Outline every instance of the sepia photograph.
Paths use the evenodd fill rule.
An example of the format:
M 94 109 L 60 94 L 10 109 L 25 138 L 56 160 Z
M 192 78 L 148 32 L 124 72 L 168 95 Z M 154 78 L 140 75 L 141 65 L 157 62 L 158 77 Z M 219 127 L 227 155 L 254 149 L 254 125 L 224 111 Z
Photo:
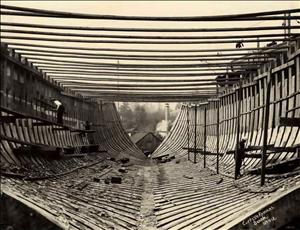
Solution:
M 300 1 L 171 1 L 81 0 L 67 1 L 1 0 L 0 7 L 1 70 L 0 91 L 0 230 L 300 230 Z

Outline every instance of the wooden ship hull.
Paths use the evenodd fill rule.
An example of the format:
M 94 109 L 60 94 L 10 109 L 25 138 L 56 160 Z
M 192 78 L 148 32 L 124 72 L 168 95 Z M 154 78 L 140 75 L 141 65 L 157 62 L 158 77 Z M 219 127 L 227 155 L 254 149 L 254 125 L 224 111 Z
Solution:
M 267 58 L 259 63 L 257 69 L 249 69 L 257 60 L 247 56 L 231 63 L 232 73 L 219 76 L 211 85 L 219 84 L 217 93 L 206 89 L 200 94 L 184 94 L 180 88 L 175 94 L 167 90 L 159 93 L 123 93 L 123 99 L 127 101 L 182 101 L 181 109 L 168 135 L 153 153 L 151 159 L 147 159 L 143 153 L 130 139 L 123 128 L 113 99 L 120 99 L 120 94 L 106 94 L 101 91 L 90 97 L 75 93 L 77 85 L 66 87 L 43 72 L 6 41 L 1 43 L 1 115 L 0 119 L 1 139 L 0 143 L 1 175 L 1 229 L 70 229 L 125 230 L 234 229 L 286 229 L 299 227 L 300 187 L 300 157 L 300 40 L 298 35 L 280 44 L 260 49 L 261 55 L 272 53 L 271 61 Z M 24 16 L 100 18 L 100 16 L 40 11 L 29 12 L 17 12 Z M 57 122 L 55 109 L 49 102 L 48 98 L 59 98 L 66 108 L 62 124 Z M 241 140 L 245 141 L 244 158 L 240 176 L 236 171 L 236 157 L 241 150 L 238 146 Z M 249 20 L 256 15 L 249 14 L 248 18 L 236 16 L 230 20 Z M 201 17 L 197 20 L 213 20 L 215 17 Z M 239 79 L 239 72 L 242 68 L 244 76 Z M 272 20 L 278 16 L 264 16 Z M 121 68 L 137 68 L 129 65 Z M 3 6 L 11 10 L 18 8 Z M 89 121 L 89 127 L 82 125 Z M 93 88 L 93 84 L 83 87 Z M 125 90 L 128 86 L 119 86 Z

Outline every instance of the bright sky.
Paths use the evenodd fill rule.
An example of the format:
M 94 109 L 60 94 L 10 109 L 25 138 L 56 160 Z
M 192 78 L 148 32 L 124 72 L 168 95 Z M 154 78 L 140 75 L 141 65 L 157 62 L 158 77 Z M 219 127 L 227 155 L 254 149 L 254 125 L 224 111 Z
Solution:
M 245 13 L 300 8 L 300 1 L 1 1 L 2 4 L 25 7 L 80 13 L 90 13 L 106 15 L 147 16 L 201 16 Z M 109 27 L 148 28 L 195 28 L 199 27 L 203 28 L 218 27 L 243 27 L 266 26 L 281 26 L 282 21 L 219 22 L 185 22 L 135 21 L 72 19 L 33 17 L 29 17 L 9 16 L 5 15 L 1 17 L 1 21 L 12 22 L 18 22 L 51 25 L 86 26 Z M 84 47 L 112 48 L 161 49 L 190 49 L 213 48 L 233 48 L 233 44 L 183 44 L 181 45 L 167 44 L 160 45 L 156 44 L 92 44 L 94 43 L 85 44 L 75 43 L 31 41 L 31 44 L 45 44 Z M 125 32 L 114 32 L 80 31 L 78 33 L 121 34 L 152 35 L 162 35 L 156 32 L 149 33 L 137 32 L 133 33 Z M 143 63 L 152 64 L 158 62 L 147 61 L 125 60 L 120 60 L 120 64 L 145 64 Z M 218 33 L 218 35 L 246 34 L 257 33 L 258 32 L 236 32 Z M 188 35 L 215 35 L 217 33 L 189 33 Z M 98 60 L 102 63 L 111 63 L 116 64 L 117 60 Z M 164 33 L 164 35 L 187 35 L 187 33 Z M 44 29 L 21 28 L 25 30 L 42 30 Z M 245 47 L 252 47 L 257 44 L 245 44 Z M 61 32 L 71 32 L 75 33 L 79 31 L 60 31 Z M 173 64 L 173 62 L 164 62 L 164 64 Z M 265 31 L 265 34 L 274 32 Z M 11 33 L 6 33 L 9 35 L 15 35 Z M 188 63 L 195 63 L 195 60 Z M 32 35 L 22 35 L 26 37 Z M 180 62 L 180 64 L 185 64 L 185 62 Z M 187 78 L 185 79 L 193 79 L 193 77 Z M 15 40 L 8 40 L 12 42 Z
M 201 16 L 212 15 L 233 14 L 246 13 L 287 9 L 300 8 L 300 1 L 2 1 L 2 4 L 51 10 L 64 11 L 80 13 L 87 13 L 120 15 L 153 16 Z M 232 26 L 230 27 L 241 26 L 249 27 L 256 26 L 281 25 L 281 21 L 272 22 L 268 21 L 232 22 L 183 22 L 137 21 L 101 20 L 49 18 L 38 17 L 2 16 L 1 19 L 8 21 L 32 23 L 56 25 L 114 27 L 139 27 L 170 28 L 217 27 Z M 153 45 L 155 44 L 146 45 L 142 44 L 109 44 L 109 47 L 135 48 L 154 47 L 162 47 L 165 49 L 174 48 L 174 44 Z M 176 45 L 178 49 L 198 48 L 207 47 L 207 44 L 203 45 L 199 44 L 195 45 L 185 44 L 183 45 Z M 115 33 L 120 34 L 124 33 L 128 35 L 128 32 L 107 32 L 111 34 Z M 223 46 L 231 46 L 222 44 L 212 44 L 211 47 L 218 45 Z M 172 33 L 179 36 L 187 34 L 184 33 Z M 148 31 L 147 35 L 156 35 L 160 33 L 149 33 Z M 189 35 L 199 35 L 199 33 L 189 33 Z M 107 44 L 100 44 L 99 47 L 107 46 Z M 143 32 L 135 32 L 139 35 L 143 35 Z M 82 33 L 96 33 L 94 32 L 83 32 Z M 205 35 L 213 35 L 206 32 Z M 164 33 L 165 36 L 170 33 Z M 249 34 L 252 32 L 244 32 Z
M 300 1 L 2 1 L 2 4 L 51 10 L 63 11 L 81 13 L 92 13 L 96 14 L 109 15 L 162 16 L 199 16 L 246 13 L 287 9 L 300 8 Z M 214 22 L 172 22 L 150 21 L 135 21 L 80 19 L 47 18 L 41 17 L 29 17 L 11 16 L 3 15 L 0 20 L 8 22 L 18 22 L 39 24 L 54 25 L 112 27 L 123 27 L 136 28 L 141 27 L 152 28 L 195 28 L 199 27 L 203 28 L 216 27 L 242 27 L 265 26 L 281 26 L 282 21 L 270 21 Z M 174 49 L 175 44 L 93 44 L 51 42 L 52 45 L 62 45 L 105 48 L 106 47 L 114 48 L 161 49 Z M 180 44 L 175 47 L 176 49 L 219 48 L 233 48 L 231 44 Z M 98 33 L 136 35 L 162 35 L 162 33 L 152 32 L 115 32 L 79 31 L 69 31 L 65 30 L 59 32 L 66 32 L 94 34 Z M 216 35 L 216 33 L 188 33 L 190 36 Z M 187 36 L 187 33 L 163 33 L 163 35 Z M 112 63 L 116 64 L 116 60 L 101 60 L 102 63 Z M 256 31 L 252 32 L 234 32 L 234 34 L 246 34 L 257 33 Z M 119 64 L 130 63 L 136 63 L 136 61 L 127 61 L 121 60 Z M 35 44 L 49 44 L 49 42 L 31 41 Z M 224 32 L 217 35 L 232 35 L 233 32 Z M 145 61 L 139 61 L 140 64 L 147 63 L 151 64 L 157 62 Z M 42 30 L 44 29 L 21 28 L 25 30 Z M 272 33 L 275 31 L 266 31 L 265 33 Z M 244 47 L 256 45 L 252 43 Z M 32 36 L 24 34 L 23 36 Z M 11 43 L 15 40 L 9 40 Z M 170 62 L 164 62 L 166 65 Z M 8 34 L 13 36 L 13 33 Z M 55 32 L 57 30 L 50 30 Z
M 75 12 L 103 14 L 133 15 L 148 16 L 191 16 L 227 14 L 248 13 L 262 11 L 270 11 L 274 10 L 296 8 L 300 7 L 299 1 L 2 1 L 2 4 L 45 9 Z

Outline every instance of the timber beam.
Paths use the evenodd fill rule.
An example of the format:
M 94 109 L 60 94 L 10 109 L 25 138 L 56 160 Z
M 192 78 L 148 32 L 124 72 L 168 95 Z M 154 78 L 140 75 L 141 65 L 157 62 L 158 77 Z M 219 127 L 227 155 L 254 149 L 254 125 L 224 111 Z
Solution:
M 106 126 L 106 124 L 102 123 L 104 124 L 91 124 L 91 126 L 98 127 L 98 126 L 103 127 L 101 126 Z
M 191 152 L 196 152 L 194 151 L 199 152 L 203 151 L 203 149 L 202 148 L 198 148 L 194 149 L 196 148 L 187 147 L 183 147 L 182 149 L 187 150 Z
M 260 159 L 261 158 L 261 154 L 245 154 L 245 158 L 251 158 Z
M 70 130 L 70 128 L 66 127 L 62 127 L 60 128 L 52 128 L 52 131 L 63 131 Z
M 38 122 L 33 122 L 32 125 L 35 126 L 49 126 L 53 125 L 53 124 L 47 121 L 42 121 Z
M 266 173 L 271 174 L 282 174 L 287 172 L 291 172 L 295 170 L 300 164 L 300 158 L 296 158 L 296 159 L 289 160 L 278 163 L 272 164 L 267 166 L 266 169 Z M 256 168 L 248 171 L 251 174 L 260 174 L 261 172 L 261 168 Z
M 91 130 L 77 129 L 71 129 L 70 132 L 74 132 L 85 133 L 93 133 L 97 131 L 95 130 Z
M 159 156 L 151 158 L 157 160 L 162 160 L 162 158 L 169 156 L 169 154 L 166 154 Z
M 294 118 L 284 117 L 280 117 L 280 122 L 279 120 L 280 126 L 283 126 L 298 127 L 300 127 L 300 118 Z
M 268 153 L 272 153 L 287 152 L 294 152 L 299 148 L 298 146 L 282 147 L 276 147 L 273 145 L 267 145 L 267 149 Z M 262 148 L 262 146 L 249 146 L 249 147 L 244 149 L 245 152 L 255 151 L 263 149 Z M 235 151 L 237 150 L 229 150 L 231 151 L 227 151 L 226 154 L 235 154 Z M 247 154 L 250 155 L 252 154 Z M 259 154 L 254 154 L 257 155 Z
M 0 122 L 3 123 L 15 123 L 16 121 L 16 119 L 21 118 L 23 117 L 13 116 L 0 116 Z
M 217 155 L 217 154 L 216 152 L 204 151 L 204 150 L 200 148 L 194 149 L 196 148 L 191 148 L 183 147 L 183 149 L 190 151 L 188 152 L 199 153 L 203 155 Z M 224 154 L 220 153 L 218 154 L 222 156 Z

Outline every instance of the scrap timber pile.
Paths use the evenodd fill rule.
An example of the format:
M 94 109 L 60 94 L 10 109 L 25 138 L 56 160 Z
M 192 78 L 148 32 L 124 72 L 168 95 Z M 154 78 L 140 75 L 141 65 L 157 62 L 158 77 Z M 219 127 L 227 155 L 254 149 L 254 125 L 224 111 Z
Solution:
M 300 9 L 295 9 L 232 15 L 171 17 L 149 16 L 128 16 L 75 13 L 13 6 L 1 4 L 1 105 L 0 116 L 1 202 L 0 229 L 114 229 L 118 230 L 181 229 L 297 229 L 299 225 L 300 187 L 300 40 L 299 31 Z M 130 139 L 124 130 L 114 102 L 182 102 L 181 110 L 170 132 L 149 159 Z M 65 108 L 62 121 L 58 120 L 58 109 L 51 103 L 57 99 Z M 250 26 L 246 23 L 266 21 L 266 26 Z M 139 27 L 139 22 L 149 22 L 148 27 Z M 214 22 L 223 23 L 222 27 L 212 27 Z M 120 23 L 124 27 L 114 27 L 114 22 Z M 194 27 L 182 27 L 187 24 L 191 23 Z M 101 27 L 95 26 L 94 22 L 101 23 Z M 240 168 L 236 167 L 240 158 Z

